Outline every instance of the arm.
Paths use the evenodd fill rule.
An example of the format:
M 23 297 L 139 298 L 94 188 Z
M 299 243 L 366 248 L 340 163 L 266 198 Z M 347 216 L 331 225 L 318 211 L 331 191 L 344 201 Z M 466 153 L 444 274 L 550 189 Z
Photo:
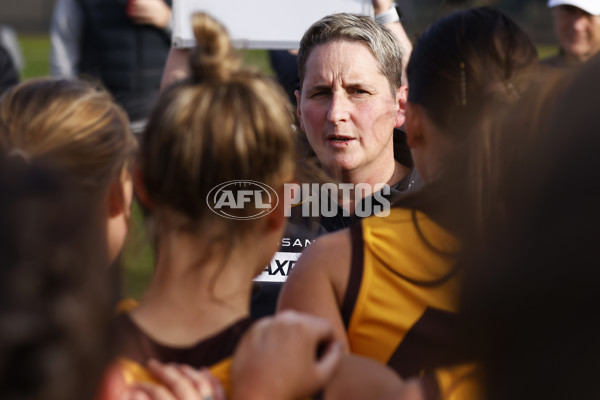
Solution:
M 264 318 L 257 322 L 244 336 L 235 353 L 232 368 L 233 400 L 240 399 L 248 400 L 259 399 L 290 400 L 304 398 L 313 394 L 323 387 L 335 373 L 342 355 L 342 344 L 333 340 L 333 330 L 327 320 L 288 311 L 271 318 Z M 323 349 L 321 353 L 317 356 L 319 349 Z
M 400 21 L 396 21 L 383 24 L 390 29 L 397 37 L 403 50 L 403 59 L 404 75 L 406 75 L 406 67 L 412 51 L 412 44 L 406 33 L 403 26 Z M 395 6 L 395 2 L 392 0 L 372 0 L 373 5 L 375 14 L 376 17 L 381 14 L 385 13 L 393 7 Z
M 283 287 L 278 305 L 278 310 L 291 309 L 325 318 L 332 324 L 335 338 L 343 343 L 344 347 L 348 350 L 348 343 L 345 329 L 340 310 L 344 298 L 350 271 L 351 257 L 351 239 L 349 230 L 345 229 L 319 238 L 303 252 Z
M 83 35 L 83 29 L 84 17 L 80 6 L 73 0 L 58 0 L 55 6 L 52 18 L 50 31 L 51 49 L 50 61 L 51 73 L 52 77 L 63 77 L 67 78 L 76 77 L 78 73 L 77 69 L 81 55 L 81 42 Z

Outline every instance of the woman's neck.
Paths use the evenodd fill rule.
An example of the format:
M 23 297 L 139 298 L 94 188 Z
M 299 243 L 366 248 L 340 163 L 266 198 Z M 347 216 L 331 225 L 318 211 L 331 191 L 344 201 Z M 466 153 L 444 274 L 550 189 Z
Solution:
M 199 235 L 179 232 L 163 232 L 159 238 L 155 273 L 151 283 L 138 308 L 131 313 L 133 320 L 154 339 L 166 345 L 181 346 L 188 346 L 221 331 L 236 321 L 249 315 L 249 306 L 252 287 L 252 279 L 260 265 L 252 265 L 259 262 L 252 259 L 252 254 L 238 246 L 228 251 L 222 243 L 211 244 Z

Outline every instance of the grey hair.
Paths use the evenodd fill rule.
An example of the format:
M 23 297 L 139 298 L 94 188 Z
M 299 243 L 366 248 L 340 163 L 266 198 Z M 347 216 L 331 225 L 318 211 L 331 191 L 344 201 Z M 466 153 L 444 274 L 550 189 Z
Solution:
M 387 78 L 393 95 L 402 84 L 403 60 L 402 50 L 398 39 L 393 32 L 386 27 L 376 22 L 372 17 L 361 15 L 345 13 L 339 13 L 327 16 L 316 22 L 306 31 L 300 43 L 298 58 L 298 65 L 301 88 L 305 77 L 305 68 L 308 57 L 315 47 L 334 41 L 348 41 L 362 43 L 370 50 L 377 62 L 380 72 Z

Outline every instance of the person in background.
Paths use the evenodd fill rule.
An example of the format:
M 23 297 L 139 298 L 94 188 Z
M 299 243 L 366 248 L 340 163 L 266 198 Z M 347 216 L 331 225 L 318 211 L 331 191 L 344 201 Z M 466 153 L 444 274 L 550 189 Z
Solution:
M 22 72 L 25 66 L 25 62 L 20 44 L 15 29 L 8 25 L 0 24 L 0 47 L 4 47 L 9 54 L 12 60 L 13 65 L 19 75 Z
M 164 66 L 170 47 L 171 0 L 58 0 L 55 6 L 51 24 L 51 50 L 50 63 L 52 76 L 67 78 L 82 76 L 91 76 L 101 81 L 128 113 L 134 133 L 140 133 L 151 108 L 157 97 Z
M 294 92 L 299 89 L 299 82 L 297 60 L 297 50 L 269 50 L 269 60 L 271 66 L 275 72 L 278 83 L 283 87 L 291 103 L 295 106 L 297 105 Z
M 554 22 L 555 33 L 559 43 L 559 54 L 542 61 L 546 65 L 559 68 L 579 66 L 600 51 L 600 2 L 596 0 L 549 0 L 548 5 L 551 9 Z
M 270 63 L 276 74 L 277 79 L 287 93 L 293 105 L 298 106 L 294 92 L 300 89 L 300 84 L 298 70 L 298 49 L 290 50 L 269 50 L 269 57 Z M 397 6 L 390 0 L 373 0 L 372 3 L 376 21 L 384 25 L 394 32 L 400 42 L 403 53 L 403 65 L 406 66 L 412 49 L 412 45 L 400 21 L 400 17 Z
M 321 218 L 320 223 L 326 231 L 335 231 L 348 226 L 360 218 L 356 210 L 375 194 L 377 184 L 388 184 L 391 190 L 386 196 L 391 203 L 402 193 L 413 188 L 414 180 L 411 157 L 406 145 L 404 132 L 398 130 L 405 122 L 407 87 L 403 83 L 403 51 L 394 32 L 369 17 L 342 13 L 328 16 L 314 23 L 305 33 L 300 44 L 299 59 L 300 90 L 296 92 L 299 124 L 322 167 L 337 181 L 354 185 L 367 184 L 370 189 L 351 199 L 336 199 L 337 212 L 333 216 Z
M 19 75 L 11 57 L 7 50 L 0 44 L 0 96 L 8 89 L 13 86 L 19 84 Z
M 23 56 L 21 50 L 15 30 L 9 26 L 0 24 L 0 95 L 9 88 L 19 83 L 20 79 L 20 74 L 23 70 L 24 64 Z

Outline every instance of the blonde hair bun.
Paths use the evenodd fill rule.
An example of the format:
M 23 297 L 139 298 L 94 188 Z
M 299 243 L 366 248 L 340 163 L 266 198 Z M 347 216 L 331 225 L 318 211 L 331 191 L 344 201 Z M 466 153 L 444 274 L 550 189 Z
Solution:
M 195 51 L 191 54 L 190 61 L 190 67 L 194 82 L 211 81 L 223 81 L 228 79 L 232 73 L 238 71 L 241 64 L 241 62 L 232 45 L 230 37 L 225 27 L 209 15 L 203 12 L 198 12 L 193 14 L 192 19 L 192 25 L 194 34 L 197 44 Z

